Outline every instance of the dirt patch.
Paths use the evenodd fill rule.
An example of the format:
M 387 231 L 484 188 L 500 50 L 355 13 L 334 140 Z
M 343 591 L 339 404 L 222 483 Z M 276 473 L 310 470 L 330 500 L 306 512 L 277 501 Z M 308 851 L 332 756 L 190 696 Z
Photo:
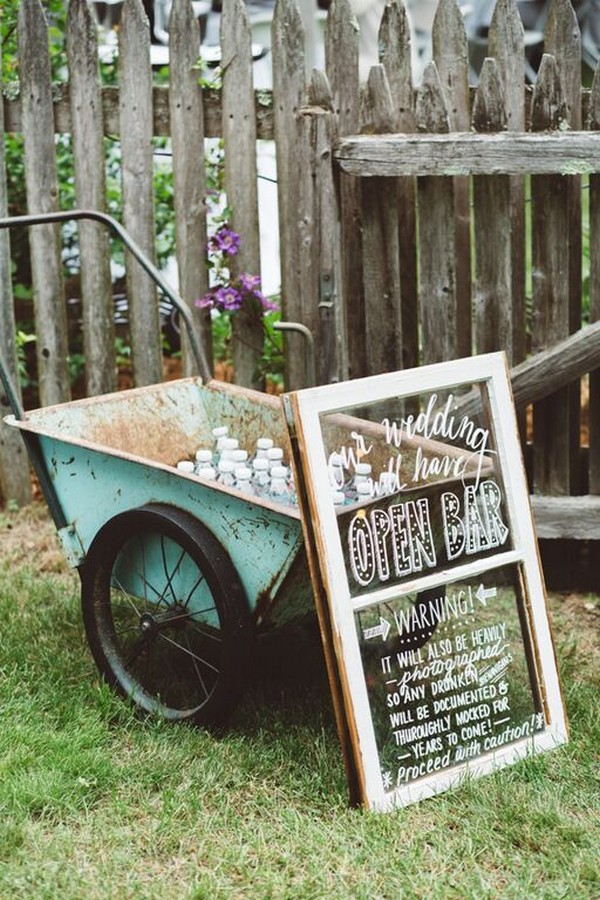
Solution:
M 28 564 L 43 573 L 68 573 L 69 569 L 56 534 L 56 530 L 45 505 L 40 502 L 36 502 L 15 512 L 0 511 L 0 567 L 22 567 Z

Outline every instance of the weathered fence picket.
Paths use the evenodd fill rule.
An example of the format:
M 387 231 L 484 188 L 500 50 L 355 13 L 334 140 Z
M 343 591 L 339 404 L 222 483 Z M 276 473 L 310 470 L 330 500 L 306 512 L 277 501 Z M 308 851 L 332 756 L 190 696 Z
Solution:
M 169 118 L 172 153 L 177 266 L 181 296 L 190 308 L 196 324 L 207 360 L 212 364 L 212 348 L 210 311 L 202 310 L 193 304 L 208 291 L 208 269 L 206 263 L 207 228 L 205 200 L 206 196 L 204 150 L 205 134 L 203 100 L 196 69 L 198 48 L 198 24 L 189 0 L 174 0 L 170 17 Z M 193 360 L 186 334 L 182 331 L 183 373 L 189 376 L 194 370 Z
M 593 174 L 589 176 L 589 218 L 588 225 L 590 264 L 589 283 L 590 319 L 593 323 L 600 321 L 600 224 L 600 175 Z M 589 373 L 589 400 L 588 411 L 589 433 L 589 493 L 600 494 L 600 367 Z M 600 68 L 596 71 L 592 87 L 588 115 L 588 127 L 593 130 L 600 130 Z
M 361 220 L 360 200 L 361 186 L 351 178 L 343 178 L 340 185 L 340 238 L 343 249 L 342 264 L 343 289 L 341 293 L 347 330 L 345 340 L 347 345 L 349 373 L 351 377 L 361 377 L 368 371 L 365 329 L 365 298 L 363 292 L 362 263 Z M 326 69 L 332 92 L 333 108 L 337 117 L 338 136 L 356 133 L 360 130 L 359 35 L 356 20 L 348 0 L 332 0 L 325 30 L 325 55 Z
M 562 127 L 577 131 L 581 129 L 582 121 L 581 98 L 581 36 L 576 16 L 570 0 L 555 0 L 551 7 L 545 31 L 545 50 L 554 56 L 566 104 L 566 117 Z M 580 327 L 582 315 L 582 229 L 581 177 L 574 174 L 567 180 L 568 224 L 568 333 L 572 333 Z M 571 483 L 566 493 L 578 493 L 580 489 L 580 466 L 579 453 L 581 417 L 580 412 L 580 384 L 568 386 L 568 440 L 570 463 L 569 477 Z
M 367 356 L 367 375 L 377 374 L 402 368 L 402 348 L 401 293 L 399 231 L 398 227 L 399 209 L 396 203 L 390 203 L 390 196 L 394 197 L 396 184 L 392 178 L 380 177 L 362 181 L 363 289 L 365 300 L 365 327 L 366 341 L 369 352 Z M 371 68 L 366 91 L 363 118 L 370 133 L 389 133 L 393 127 L 394 111 L 391 93 L 384 69 L 382 65 Z
M 475 337 L 478 352 L 490 352 L 501 348 L 505 350 L 510 361 L 513 357 L 512 337 L 513 333 L 511 291 L 512 279 L 511 210 L 510 175 L 481 175 L 473 179 L 474 212 L 475 226 L 474 233 L 476 264 L 476 273 L 474 289 Z M 503 88 L 494 59 L 486 59 L 483 64 L 473 110 L 473 126 L 479 132 L 503 131 L 506 125 L 506 117 Z
M 541 351 L 569 335 L 569 210 L 568 181 L 562 175 L 533 175 L 531 181 L 532 214 L 533 346 L 534 351 Z M 567 387 L 554 396 L 541 402 L 534 408 L 535 441 L 535 471 L 536 483 L 543 492 L 554 494 L 569 494 L 572 474 L 570 452 L 570 405 Z M 543 58 L 534 92 L 532 112 L 532 130 L 545 131 L 558 128 L 565 120 L 566 108 L 562 86 L 554 57 L 546 54 Z
M 98 55 L 97 27 L 86 0 L 71 0 L 68 11 L 67 48 L 68 55 L 74 168 L 77 204 L 79 208 L 106 212 L 106 188 L 104 134 Z M 115 334 L 113 324 L 109 237 L 105 228 L 98 223 L 81 221 L 78 226 L 79 234 L 83 341 L 87 395 L 91 396 L 112 391 L 116 388 L 115 365 Z
M 505 127 L 508 132 L 525 132 L 525 51 L 523 26 L 515 0 L 498 0 L 491 22 L 489 34 L 489 56 L 495 59 L 499 79 L 503 90 Z M 509 175 L 510 207 L 510 257 L 511 277 L 509 290 L 512 327 L 510 346 L 507 350 L 510 362 L 514 364 L 523 360 L 526 354 L 525 297 L 526 293 L 525 274 L 525 185 L 523 177 Z
M 121 153 L 123 206 L 123 223 L 138 245 L 151 261 L 155 262 L 155 231 L 153 182 L 152 71 L 150 63 L 150 38 L 148 22 L 141 0 L 124 0 L 119 36 Z M 127 289 L 134 379 L 140 385 L 155 383 L 162 379 L 162 362 L 159 315 L 156 290 L 153 282 L 129 254 L 127 264 Z
M 457 0 L 440 0 L 433 22 L 432 35 L 433 58 L 436 65 L 446 105 L 449 131 L 468 132 L 471 124 L 468 72 L 468 44 L 464 19 Z M 455 330 L 454 345 L 454 355 L 459 356 L 471 355 L 472 349 L 470 184 L 467 178 L 458 176 L 454 179 L 453 192 L 454 196 L 455 258 L 455 320 L 451 323 Z
M 272 30 L 274 116 L 274 132 L 276 151 L 280 243 L 281 305 L 283 317 L 289 321 L 299 321 L 302 317 L 300 285 L 301 274 L 298 269 L 299 243 L 298 219 L 299 197 L 298 170 L 295 157 L 296 117 L 305 100 L 305 73 L 304 30 L 301 17 L 295 4 L 278 0 L 275 7 Z M 306 358 L 301 336 L 285 334 L 284 339 L 286 362 L 286 382 L 292 388 L 306 383 Z
M 231 226 L 242 237 L 239 252 L 228 262 L 232 277 L 238 277 L 243 273 L 259 274 L 260 265 L 256 145 L 256 131 L 252 72 L 251 33 L 244 0 L 231 0 L 223 9 L 221 20 L 221 44 L 223 79 L 222 93 L 223 113 L 222 119 L 225 160 L 225 187 L 228 206 L 231 210 Z M 259 369 L 263 348 L 262 312 L 259 302 L 243 306 L 233 321 L 233 365 L 241 383 L 257 388 L 263 387 Z
M 0 487 L 4 496 L 13 499 L 20 504 L 28 503 L 31 496 L 29 472 L 27 464 L 24 444 L 16 430 L 3 425 L 1 419 L 12 411 L 0 390 Z M 22 402 L 18 373 L 18 363 L 15 336 L 16 328 L 12 289 L 10 236 L 8 230 L 0 231 L 0 353 L 5 361 L 9 376 L 14 384 L 18 400 Z M 4 141 L 0 141 L 0 217 L 6 217 L 8 213 L 8 205 Z M 4 131 L 4 108 L 0 103 L 0 136 Z M 2 47 L 0 43 L 0 67 L 2 64 Z
M 384 9 L 379 35 L 379 55 L 389 83 L 394 109 L 392 131 L 411 134 L 415 129 L 414 104 L 414 92 L 412 74 L 410 26 L 405 8 L 399 0 L 391 0 Z M 398 238 L 400 251 L 400 284 L 402 340 L 402 367 L 409 368 L 418 364 L 419 352 L 416 191 L 416 183 L 414 178 L 397 179 Z
M 22 0 L 19 10 L 18 26 L 21 85 L 21 109 L 26 163 L 25 174 L 28 209 L 30 213 L 44 213 L 56 211 L 58 207 L 58 191 L 52 108 L 52 91 L 46 19 L 39 0 Z M 60 229 L 53 225 L 38 225 L 30 229 L 29 235 L 37 337 L 36 346 L 40 400 L 45 405 L 62 402 L 69 399 L 70 393 L 67 363 L 68 352 L 66 315 L 60 246 Z
M 452 177 L 441 180 L 436 176 L 426 176 L 418 179 L 420 304 L 423 351 L 423 362 L 430 363 L 457 358 L 457 299 L 455 200 L 454 189 L 455 183 Z M 416 123 L 419 130 L 438 134 L 449 132 L 449 117 L 436 65 L 432 60 L 425 70 L 416 105 Z
M 597 73 L 591 93 L 582 92 L 580 37 L 570 0 L 554 1 L 546 29 L 546 56 L 533 92 L 524 82 L 524 32 L 515 0 L 498 0 L 490 26 L 488 52 L 476 91 L 469 91 L 466 31 L 456 0 L 441 0 L 435 19 L 432 63 L 414 91 L 408 19 L 403 0 L 388 0 L 379 31 L 380 66 L 372 69 L 366 88 L 359 84 L 359 34 L 349 0 L 331 0 L 325 32 L 325 70 L 306 81 L 304 28 L 294 0 L 277 0 L 272 30 L 273 91 L 253 91 L 250 29 L 242 0 L 223 0 L 222 31 L 223 89 L 199 86 L 197 24 L 190 0 L 174 0 L 169 28 L 171 57 L 168 87 L 152 84 L 148 26 L 141 0 L 124 0 L 120 31 L 119 85 L 99 86 L 95 31 L 85 0 L 71 0 L 67 25 L 69 84 L 50 85 L 47 28 L 39 0 L 22 0 L 19 15 L 21 91 L 18 99 L 4 98 L 2 130 L 24 133 L 29 212 L 57 208 L 54 132 L 72 134 L 78 205 L 106 209 L 102 143 L 107 133 L 122 143 L 124 222 L 147 255 L 154 257 L 153 137 L 169 137 L 173 156 L 175 222 L 180 292 L 189 306 L 209 288 L 206 264 L 207 198 L 203 157 L 205 137 L 224 139 L 226 195 L 243 246 L 231 273 L 258 272 L 260 266 L 255 147 L 258 139 L 276 140 L 282 318 L 308 327 L 314 337 L 316 381 L 321 382 L 501 348 L 518 368 L 520 396 L 535 401 L 533 487 L 543 493 L 600 492 L 600 369 L 590 372 L 590 442 L 588 471 L 580 484 L 579 388 L 547 374 L 558 358 L 551 349 L 545 363 L 522 362 L 529 351 L 564 346 L 564 367 L 574 379 L 595 365 L 596 328 L 570 337 L 581 322 L 581 172 L 589 172 L 590 318 L 600 323 L 600 152 L 600 77 Z M 43 404 L 68 398 L 66 327 L 57 228 L 42 225 L 31 230 L 39 377 Z M 112 389 L 115 373 L 107 238 L 94 224 L 80 223 L 81 289 L 88 394 Z M 155 292 L 146 276 L 127 260 L 127 288 L 135 382 L 161 380 L 160 332 Z M 233 328 L 235 380 L 256 385 L 262 335 L 260 313 L 244 312 Z M 286 388 L 302 387 L 313 377 L 303 337 L 285 332 Z M 15 329 L 9 292 L 3 283 L 0 340 L 14 374 L 16 360 L 7 335 Z M 5 496 L 22 496 L 1 471 L 14 454 L 0 430 L 0 476 Z M 569 536 L 556 525 L 556 503 L 543 499 L 535 506 L 553 536 Z M 211 343 L 210 315 L 193 308 L 208 356 Z M 531 176 L 531 248 L 526 248 L 525 176 Z M 526 306 L 526 259 L 533 253 L 531 314 Z M 7 237 L 0 231 L 0 275 L 7 280 Z M 183 372 L 193 370 L 183 338 Z M 548 398 L 548 383 L 561 387 Z M 582 100 L 588 117 L 582 129 Z

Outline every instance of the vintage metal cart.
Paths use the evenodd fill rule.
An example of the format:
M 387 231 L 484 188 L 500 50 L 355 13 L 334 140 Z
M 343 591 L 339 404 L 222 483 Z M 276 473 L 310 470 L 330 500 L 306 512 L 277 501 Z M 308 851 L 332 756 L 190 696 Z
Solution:
M 253 447 L 259 435 L 271 435 L 290 460 L 290 444 L 280 400 L 213 380 L 194 332 L 188 309 L 118 223 L 103 214 L 83 211 L 0 220 L 0 226 L 93 218 L 113 228 L 179 311 L 202 375 L 24 413 L 0 359 L 0 373 L 13 413 L 7 423 L 20 428 L 69 562 L 81 575 L 83 619 L 92 654 L 105 680 L 142 710 L 172 719 L 211 723 L 224 719 L 247 684 L 249 662 L 256 633 L 311 612 L 312 600 L 299 510 L 213 483 L 208 484 L 175 468 L 177 461 L 194 455 L 197 448 L 211 446 L 213 426 L 228 425 L 244 446 Z

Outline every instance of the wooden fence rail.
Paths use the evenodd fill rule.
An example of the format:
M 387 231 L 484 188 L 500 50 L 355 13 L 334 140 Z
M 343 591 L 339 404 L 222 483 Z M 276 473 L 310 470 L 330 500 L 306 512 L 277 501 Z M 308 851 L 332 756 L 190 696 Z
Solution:
M 0 212 L 47 212 L 58 208 L 54 134 L 72 134 L 76 205 L 106 211 L 105 135 L 121 142 L 123 220 L 138 244 L 153 258 L 156 232 L 152 178 L 154 137 L 169 137 L 173 158 L 173 200 L 180 292 L 193 313 L 208 357 L 211 349 L 211 319 L 193 304 L 206 290 L 207 194 L 203 157 L 206 137 L 222 137 L 225 148 L 225 192 L 243 248 L 231 274 L 260 269 L 256 141 L 276 141 L 282 317 L 305 325 L 314 333 L 318 382 L 350 377 L 503 348 L 514 366 L 578 332 L 584 314 L 600 321 L 600 77 L 583 91 L 577 23 L 569 0 L 554 0 L 545 35 L 545 55 L 535 86 L 526 85 L 523 27 L 514 0 L 498 0 L 489 31 L 488 54 L 477 86 L 469 86 L 466 29 L 456 0 L 440 0 L 433 28 L 433 58 L 418 86 L 414 83 L 408 19 L 402 0 L 388 0 L 379 33 L 380 65 L 373 68 L 366 84 L 360 84 L 358 31 L 348 0 L 332 0 L 325 29 L 325 72 L 306 77 L 304 27 L 294 0 L 277 0 L 272 24 L 272 92 L 253 89 L 251 23 L 241 0 L 224 0 L 221 23 L 222 89 L 202 87 L 197 71 L 198 37 L 190 0 L 174 0 L 170 24 L 171 65 L 169 86 L 152 84 L 149 31 L 141 0 L 124 0 L 119 39 L 118 85 L 101 84 L 96 28 L 86 0 L 70 0 L 67 24 L 67 73 L 59 84 L 51 85 L 47 26 L 40 0 L 21 0 L 19 14 L 19 85 L 5 85 L 0 131 L 24 134 L 27 210 L 10 208 L 0 160 Z M 600 389 L 594 352 L 589 357 L 589 450 L 582 451 L 580 381 L 537 403 L 525 437 L 534 444 L 533 490 L 547 494 L 600 493 Z M 30 237 L 41 403 L 57 402 L 69 397 L 64 291 L 58 232 L 51 226 Z M 108 242 L 92 223 L 79 229 L 83 336 L 87 394 L 113 390 L 115 382 L 114 332 Z M 135 383 L 161 380 L 160 336 L 154 287 L 132 261 L 127 261 L 127 293 Z M 262 330 L 261 311 L 245 310 L 234 326 L 233 354 L 237 381 L 256 385 Z M 0 341 L 14 373 L 18 364 L 10 341 L 14 329 L 7 240 L 0 234 Z M 11 462 L 15 449 L 4 427 L 0 431 L 0 478 L 4 496 L 25 497 L 27 477 L 15 478 Z M 307 382 L 305 355 L 299 336 L 286 332 L 286 387 L 293 388 Z M 582 236 L 590 262 L 585 303 L 582 292 Z M 183 371 L 192 371 L 190 352 L 183 342 Z

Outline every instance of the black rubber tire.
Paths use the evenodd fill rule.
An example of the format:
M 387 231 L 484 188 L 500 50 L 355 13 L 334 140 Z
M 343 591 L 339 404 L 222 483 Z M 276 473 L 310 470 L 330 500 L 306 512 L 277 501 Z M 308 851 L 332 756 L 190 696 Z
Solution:
M 141 713 L 203 725 L 223 724 L 245 687 L 254 634 L 254 628 L 245 593 L 236 570 L 224 548 L 204 525 L 187 513 L 167 505 L 153 504 L 117 515 L 100 529 L 91 546 L 82 571 L 82 606 L 84 626 L 92 655 L 104 679 L 121 695 L 131 700 Z

